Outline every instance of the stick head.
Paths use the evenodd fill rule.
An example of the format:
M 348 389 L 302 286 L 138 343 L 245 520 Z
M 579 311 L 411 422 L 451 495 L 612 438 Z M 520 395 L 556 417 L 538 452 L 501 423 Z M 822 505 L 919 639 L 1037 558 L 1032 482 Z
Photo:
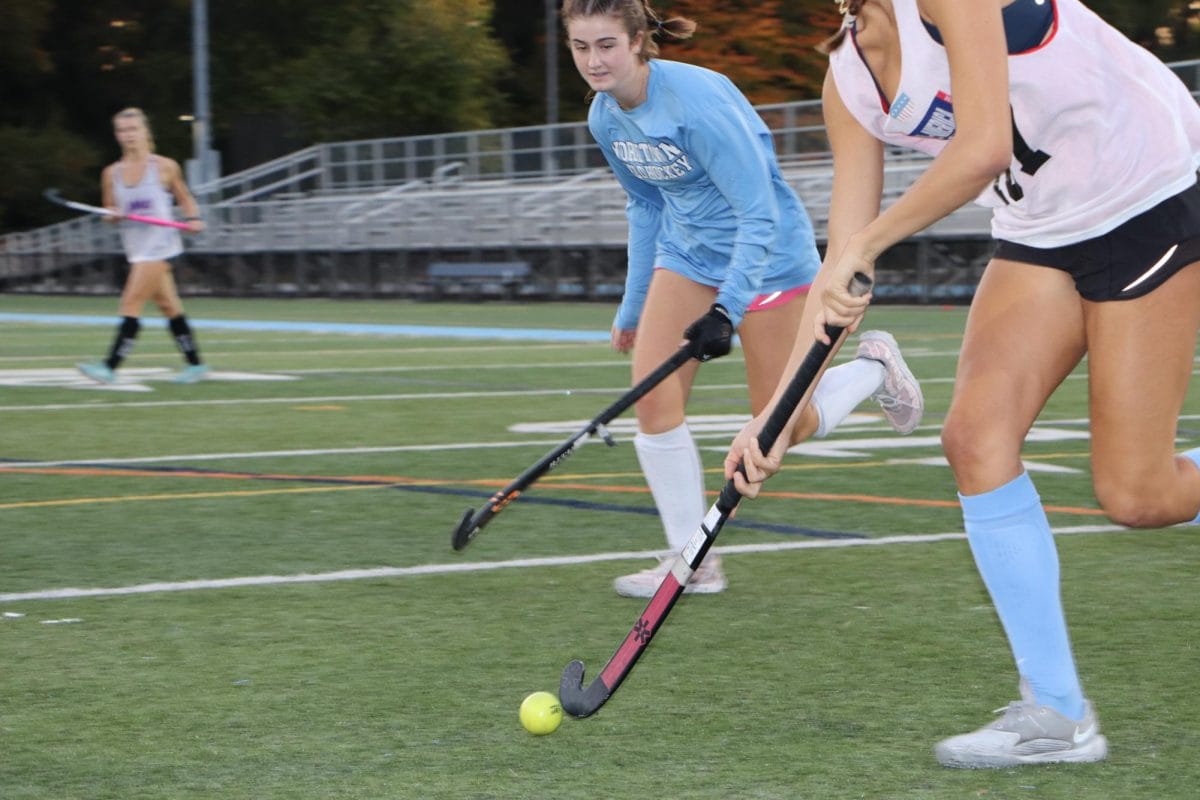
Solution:
M 579 718 L 588 717 L 604 705 L 615 689 L 606 685 L 600 676 L 594 679 L 586 689 L 583 687 L 584 663 L 579 660 L 573 660 L 565 668 L 560 682 L 559 699 L 564 711 L 574 717 Z
M 586 665 L 580 660 L 573 660 L 565 667 L 560 681 L 559 700 L 565 711 L 575 717 L 585 716 L 591 712 L 586 710 L 584 702 L 585 694 L 582 683 Z
M 57 188 L 46 188 L 43 193 L 43 197 L 50 202 L 57 204 L 62 205 L 65 201 Z
M 468 508 L 465 512 L 460 522 L 454 531 L 451 540 L 452 546 L 455 551 L 460 551 L 466 547 L 479 529 L 473 522 L 473 518 L 475 514 L 474 509 Z

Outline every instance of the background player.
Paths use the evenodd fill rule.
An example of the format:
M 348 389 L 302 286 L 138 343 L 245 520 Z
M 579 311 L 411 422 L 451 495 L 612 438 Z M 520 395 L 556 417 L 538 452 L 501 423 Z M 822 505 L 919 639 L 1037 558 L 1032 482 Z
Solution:
M 115 383 L 117 367 L 131 351 L 140 330 L 140 317 L 146 301 L 153 300 L 168 321 L 169 329 L 187 364 L 175 376 L 175 382 L 191 383 L 202 379 L 210 370 L 202 361 L 174 281 L 172 263 L 183 251 L 182 239 L 177 229 L 109 218 L 120 225 L 120 234 L 129 269 L 119 305 L 120 323 L 106 358 L 102 361 L 79 364 L 78 368 L 88 377 L 102 383 Z M 187 186 L 178 163 L 169 158 L 155 154 L 152 134 L 145 114 L 138 108 L 125 108 L 113 117 L 115 137 L 122 150 L 121 158 L 104 169 L 101 179 L 102 205 L 120 214 L 136 213 L 166 219 L 172 218 L 172 200 L 181 208 L 191 233 L 205 230 L 198 206 Z

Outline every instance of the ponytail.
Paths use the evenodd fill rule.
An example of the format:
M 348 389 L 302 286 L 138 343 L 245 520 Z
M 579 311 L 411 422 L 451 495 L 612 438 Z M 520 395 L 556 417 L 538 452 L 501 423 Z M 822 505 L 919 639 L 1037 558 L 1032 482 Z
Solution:
M 842 24 L 838 31 L 818 44 L 815 49 L 822 54 L 828 55 L 838 48 L 843 42 L 849 30 L 854 26 L 856 17 L 867 0 L 839 0 L 839 11 L 843 16 Z
M 652 37 L 656 35 L 664 35 L 676 40 L 685 40 L 691 38 L 697 28 L 697 23 L 690 19 L 681 17 L 673 17 L 663 21 L 650 5 L 649 0 L 643 0 L 642 4 L 647 22 L 647 38 L 643 56 L 646 61 L 658 55 L 658 46 Z

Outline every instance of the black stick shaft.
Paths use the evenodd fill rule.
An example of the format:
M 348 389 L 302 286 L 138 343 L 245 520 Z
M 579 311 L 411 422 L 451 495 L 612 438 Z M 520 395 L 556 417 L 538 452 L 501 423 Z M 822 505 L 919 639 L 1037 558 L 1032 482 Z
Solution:
M 599 709 L 624 681 L 671 611 L 695 569 L 699 566 L 729 517 L 742 498 L 731 478 L 726 483 L 698 530 L 677 557 L 644 611 L 598 676 L 584 689 L 582 683 L 586 665 L 577 659 L 569 663 L 562 674 L 559 697 L 564 711 L 578 718 L 587 717 Z M 814 342 L 772 410 L 757 437 L 760 450 L 765 454 L 771 449 L 801 402 L 812 387 L 845 331 L 840 327 L 826 325 L 825 331 L 831 343 Z M 871 281 L 866 275 L 856 274 L 850 284 L 851 295 L 860 296 L 870 291 Z
M 455 550 L 463 550 L 490 521 L 534 483 L 569 457 L 583 439 L 594 434 L 629 408 L 692 358 L 689 346 L 685 345 L 576 433 L 550 451 L 505 487 L 496 492 L 479 511 L 468 510 L 452 535 L 452 545 Z

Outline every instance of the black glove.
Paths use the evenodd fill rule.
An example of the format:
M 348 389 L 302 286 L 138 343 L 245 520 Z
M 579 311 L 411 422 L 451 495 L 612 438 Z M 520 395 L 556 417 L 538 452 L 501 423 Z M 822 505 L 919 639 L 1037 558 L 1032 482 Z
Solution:
M 692 323 L 685 331 L 684 338 L 690 341 L 692 356 L 703 362 L 726 355 L 730 352 L 732 344 L 733 326 L 728 311 L 718 303 L 713 305 L 707 313 Z

